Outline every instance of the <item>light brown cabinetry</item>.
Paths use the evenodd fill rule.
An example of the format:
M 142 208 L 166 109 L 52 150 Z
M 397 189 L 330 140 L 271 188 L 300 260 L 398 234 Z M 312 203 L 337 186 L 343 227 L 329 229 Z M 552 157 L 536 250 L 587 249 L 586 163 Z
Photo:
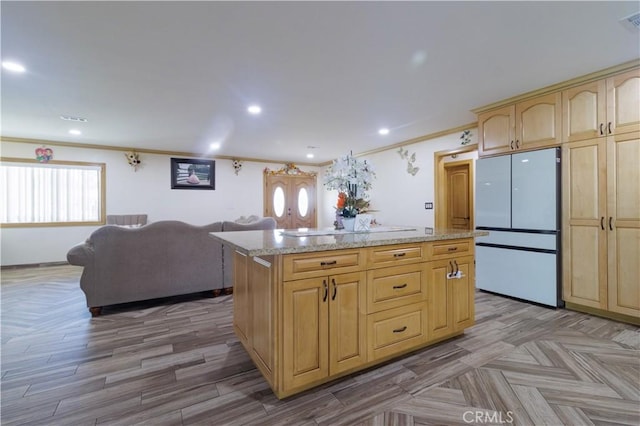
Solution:
M 474 300 L 473 296 L 474 282 L 474 256 L 464 256 L 431 262 L 428 271 L 428 286 L 429 340 L 437 340 L 470 326 L 474 324 Z
M 540 96 L 478 114 L 478 125 L 479 133 L 478 142 L 479 156 L 486 156 L 505 153 L 520 150 L 526 150 L 537 149 L 545 147 L 559 145 L 561 141 L 561 96 L 559 92 Z
M 293 389 L 322 379 L 356 367 L 366 362 L 365 344 L 364 297 L 365 272 L 354 273 L 334 275 L 318 278 L 312 278 L 285 282 L 283 288 L 283 314 L 282 318 L 283 332 L 283 384 L 285 389 Z
M 563 297 L 566 302 L 586 307 L 640 318 L 640 167 L 640 136 L 636 131 L 564 144 L 563 152 Z
M 234 328 L 240 340 L 278 397 L 282 398 L 344 375 L 373 365 L 427 345 L 434 341 L 457 335 L 473 323 L 474 284 L 473 277 L 473 239 L 469 238 L 292 254 L 252 257 L 235 252 Z M 445 279 L 439 265 L 453 265 L 461 272 L 458 279 Z M 440 311 L 444 312 L 446 327 L 432 333 L 431 320 L 442 320 Z M 434 303 L 430 300 L 431 296 L 440 298 Z M 431 310 L 439 312 L 434 317 Z
M 562 92 L 563 114 L 563 142 L 571 142 L 613 135 L 640 131 L 640 69 L 635 69 L 627 72 L 567 89 Z

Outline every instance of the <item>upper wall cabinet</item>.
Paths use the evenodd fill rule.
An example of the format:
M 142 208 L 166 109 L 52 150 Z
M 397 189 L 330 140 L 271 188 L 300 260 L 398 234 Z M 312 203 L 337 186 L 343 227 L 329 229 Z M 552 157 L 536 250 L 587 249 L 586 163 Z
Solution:
M 557 92 L 541 96 L 478 114 L 479 140 L 479 156 L 486 156 L 520 150 L 531 150 L 560 144 L 561 114 L 561 94 Z
M 563 116 L 563 142 L 570 142 L 618 134 L 640 131 L 640 69 L 635 69 L 627 72 L 567 89 L 562 92 Z

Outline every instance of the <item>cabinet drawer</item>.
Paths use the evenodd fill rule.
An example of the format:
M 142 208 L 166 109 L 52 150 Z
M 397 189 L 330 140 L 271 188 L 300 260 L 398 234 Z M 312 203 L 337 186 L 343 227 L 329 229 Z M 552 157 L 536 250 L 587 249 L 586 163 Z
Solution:
M 450 240 L 439 242 L 435 242 L 428 244 L 428 248 L 427 251 L 429 259 L 435 260 L 463 254 L 465 255 L 473 253 L 473 239 L 461 239 L 459 240 Z
M 423 301 L 427 299 L 425 272 L 423 264 L 417 264 L 370 270 L 367 273 L 367 312 L 372 313 Z
M 426 302 L 419 303 L 371 314 L 367 316 L 368 357 L 369 361 L 393 355 L 417 347 L 426 342 L 427 334 L 427 321 Z
M 361 251 L 357 250 L 350 250 L 348 251 L 336 251 L 295 255 L 284 255 L 283 266 L 284 281 L 322 276 L 339 273 L 355 272 L 361 269 Z
M 390 246 L 376 247 L 372 247 L 367 250 L 367 266 L 372 268 L 383 267 L 419 262 L 423 260 L 425 252 L 424 248 L 424 244 L 420 243 L 415 244 L 403 244 Z

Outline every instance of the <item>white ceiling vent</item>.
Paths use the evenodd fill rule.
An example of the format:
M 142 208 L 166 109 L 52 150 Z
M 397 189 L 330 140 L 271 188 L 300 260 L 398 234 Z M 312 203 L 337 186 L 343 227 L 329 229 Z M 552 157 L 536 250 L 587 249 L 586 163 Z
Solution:
M 640 28 L 640 12 L 638 12 L 631 15 L 621 19 L 619 22 L 626 28 L 631 31 L 638 31 Z

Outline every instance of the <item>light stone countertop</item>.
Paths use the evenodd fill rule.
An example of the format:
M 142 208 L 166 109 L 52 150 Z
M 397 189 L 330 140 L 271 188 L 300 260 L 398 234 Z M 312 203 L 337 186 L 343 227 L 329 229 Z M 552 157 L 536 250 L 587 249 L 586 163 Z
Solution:
M 289 254 L 388 245 L 453 239 L 472 238 L 489 235 L 488 231 L 472 231 L 428 228 L 420 227 L 396 227 L 383 230 L 374 229 L 370 232 L 360 232 L 334 231 L 329 228 L 322 230 L 309 230 L 309 235 L 299 236 L 305 234 L 296 231 L 279 229 L 273 230 L 238 231 L 224 232 L 211 232 L 211 236 L 224 244 L 232 247 L 238 251 L 249 256 Z M 289 234 L 284 236 L 283 232 Z M 316 235 L 326 233 L 325 235 Z

